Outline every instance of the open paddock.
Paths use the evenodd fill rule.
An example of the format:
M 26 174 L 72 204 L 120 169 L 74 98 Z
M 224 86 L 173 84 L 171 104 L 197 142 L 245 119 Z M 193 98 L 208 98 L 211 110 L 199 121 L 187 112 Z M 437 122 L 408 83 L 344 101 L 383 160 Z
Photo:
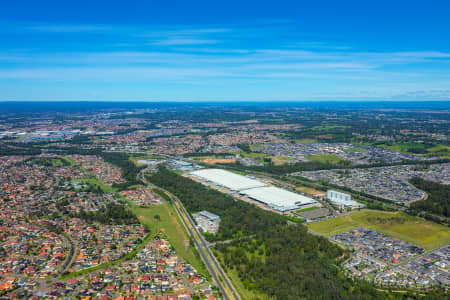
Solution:
M 387 212 L 364 209 L 366 210 L 356 211 L 343 216 L 314 223 L 308 225 L 309 229 L 322 235 L 329 236 L 342 232 L 361 227 L 367 228 L 416 245 L 428 250 L 436 248 L 446 244 L 450 243 L 450 228 L 445 226 L 408 215 L 402 212 Z

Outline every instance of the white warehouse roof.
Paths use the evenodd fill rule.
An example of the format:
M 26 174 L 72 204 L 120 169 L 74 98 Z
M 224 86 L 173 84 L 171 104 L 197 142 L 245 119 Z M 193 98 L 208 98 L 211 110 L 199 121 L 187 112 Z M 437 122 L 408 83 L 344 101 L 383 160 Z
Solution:
M 251 179 L 245 176 L 239 175 L 225 170 L 219 169 L 203 169 L 201 170 L 194 171 L 189 174 L 202 178 L 201 179 L 210 181 L 218 185 L 220 185 L 234 191 L 239 191 L 252 188 L 267 186 L 264 183 L 257 180 Z
M 255 188 L 243 191 L 242 194 L 244 194 L 251 198 L 264 203 L 270 207 L 280 211 L 284 211 L 289 210 L 296 209 L 304 205 L 310 204 L 317 203 L 315 200 L 283 189 L 271 186 Z

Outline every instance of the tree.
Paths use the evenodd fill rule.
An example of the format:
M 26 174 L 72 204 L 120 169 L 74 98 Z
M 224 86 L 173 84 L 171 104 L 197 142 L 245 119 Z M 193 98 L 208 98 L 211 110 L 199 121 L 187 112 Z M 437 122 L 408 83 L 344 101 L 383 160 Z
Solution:
M 154 217 L 155 221 L 156 219 L 157 225 L 157 232 L 159 232 L 159 223 L 161 219 L 161 218 L 159 214 L 156 214 Z

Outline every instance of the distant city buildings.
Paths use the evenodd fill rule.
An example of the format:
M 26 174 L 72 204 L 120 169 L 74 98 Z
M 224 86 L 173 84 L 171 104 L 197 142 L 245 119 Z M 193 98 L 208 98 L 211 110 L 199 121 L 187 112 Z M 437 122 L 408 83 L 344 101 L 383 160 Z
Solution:
M 201 211 L 193 215 L 194 219 L 196 222 L 199 228 L 204 232 L 215 234 L 218 232 L 220 222 L 220 218 L 219 216 L 207 211 Z

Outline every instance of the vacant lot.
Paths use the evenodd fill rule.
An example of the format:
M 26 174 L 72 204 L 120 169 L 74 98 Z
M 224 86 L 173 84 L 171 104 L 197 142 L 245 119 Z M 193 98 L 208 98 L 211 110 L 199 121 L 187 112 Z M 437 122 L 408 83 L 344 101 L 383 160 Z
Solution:
M 330 214 L 330 211 L 326 208 L 317 208 L 317 209 L 299 212 L 297 211 L 296 213 L 300 216 L 309 219 L 314 219 L 326 216 Z
M 141 223 L 149 226 L 152 233 L 159 229 L 165 233 L 170 243 L 174 248 L 177 254 L 188 262 L 199 272 L 206 276 L 208 276 L 206 269 L 196 251 L 193 247 L 190 246 L 188 236 L 175 211 L 171 204 L 167 203 L 160 205 L 156 205 L 146 208 L 136 206 L 132 206 L 132 210 L 137 216 Z M 159 215 L 159 221 L 155 216 Z
M 336 164 L 346 161 L 333 154 L 318 154 L 316 155 L 306 156 L 307 159 L 314 162 L 328 163 L 331 164 Z
M 232 164 L 236 163 L 236 159 L 232 158 L 233 159 L 208 159 L 204 160 L 205 163 L 212 164 L 218 164 L 216 163 L 223 164 Z
M 299 192 L 314 196 L 321 197 L 325 196 L 326 193 L 323 191 L 318 190 L 310 187 L 301 186 L 297 186 L 296 189 L 297 192 Z
M 315 139 L 305 138 L 303 139 L 295 139 L 294 141 L 297 143 L 315 143 L 319 142 Z
M 361 210 L 350 214 L 332 219 L 319 222 L 308 225 L 310 229 L 325 236 L 329 236 L 356 228 L 362 227 L 380 232 L 395 238 L 397 238 L 424 248 L 428 250 L 444 245 L 450 242 L 450 228 L 438 224 L 413 217 L 401 212 L 385 212 L 369 210 Z
M 439 156 L 442 158 L 450 158 L 450 146 L 444 145 L 445 144 L 441 144 L 427 149 L 428 153 L 426 156 Z
M 363 148 L 357 147 L 351 147 L 353 148 L 345 149 L 344 152 L 367 152 L 369 151 Z

